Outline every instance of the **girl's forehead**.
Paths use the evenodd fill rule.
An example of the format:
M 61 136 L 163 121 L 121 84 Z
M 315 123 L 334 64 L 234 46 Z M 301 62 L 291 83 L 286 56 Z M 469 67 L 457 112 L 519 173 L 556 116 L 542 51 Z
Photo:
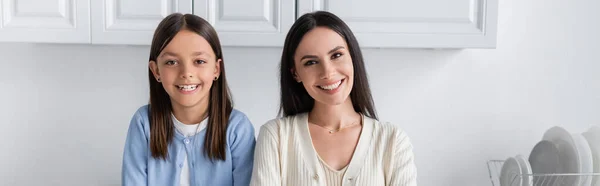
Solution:
M 189 56 L 191 55 L 196 56 L 200 55 L 213 57 L 215 54 L 211 46 L 207 40 L 203 37 L 196 33 L 188 30 L 182 30 L 176 34 L 173 38 L 165 47 L 159 56 L 167 55 L 182 56 Z

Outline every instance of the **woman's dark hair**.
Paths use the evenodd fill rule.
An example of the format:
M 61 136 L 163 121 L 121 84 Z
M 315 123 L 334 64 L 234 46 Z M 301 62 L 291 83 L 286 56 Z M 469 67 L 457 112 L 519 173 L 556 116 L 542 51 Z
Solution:
M 314 105 L 314 100 L 307 92 L 301 83 L 296 81 L 291 71 L 294 67 L 294 56 L 299 44 L 304 36 L 310 31 L 317 27 L 325 27 L 334 31 L 340 35 L 346 41 L 350 55 L 351 55 L 354 72 L 354 80 L 352 89 L 350 95 L 354 110 L 377 120 L 377 116 L 368 82 L 367 75 L 361 51 L 357 40 L 348 26 L 338 17 L 330 12 L 322 11 L 317 11 L 305 14 L 294 23 L 287 34 L 282 53 L 280 68 L 280 75 L 281 101 L 279 110 L 279 114 L 285 116 L 289 116 L 311 111 Z
M 221 46 L 215 29 L 205 20 L 193 14 L 189 14 L 173 13 L 162 20 L 159 24 L 154 34 L 150 50 L 150 55 L 149 60 L 156 62 L 158 57 L 162 51 L 170 42 L 176 34 L 182 30 L 188 30 L 196 33 L 207 40 L 215 54 L 216 60 L 221 59 L 220 70 L 220 76 L 213 84 L 209 93 L 209 103 L 207 113 L 208 117 L 207 132 L 204 144 L 204 153 L 211 159 L 217 159 L 224 160 L 226 155 L 226 133 L 228 122 L 233 106 L 229 88 L 226 79 Z M 152 72 L 149 69 L 150 97 L 150 150 L 152 157 L 166 159 L 168 156 L 168 146 L 172 141 L 174 134 L 174 128 L 171 116 L 172 112 L 171 102 L 169 96 L 161 84 L 153 76 Z

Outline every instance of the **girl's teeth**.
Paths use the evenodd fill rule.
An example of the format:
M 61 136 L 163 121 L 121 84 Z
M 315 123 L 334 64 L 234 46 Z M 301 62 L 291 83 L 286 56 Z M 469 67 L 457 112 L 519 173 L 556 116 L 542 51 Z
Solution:
M 189 91 L 195 90 L 197 87 L 197 85 L 180 85 L 182 86 L 178 86 L 180 90 Z
M 338 81 L 337 83 L 325 86 L 318 86 L 321 88 L 327 90 L 332 90 L 338 88 L 341 83 L 341 81 Z

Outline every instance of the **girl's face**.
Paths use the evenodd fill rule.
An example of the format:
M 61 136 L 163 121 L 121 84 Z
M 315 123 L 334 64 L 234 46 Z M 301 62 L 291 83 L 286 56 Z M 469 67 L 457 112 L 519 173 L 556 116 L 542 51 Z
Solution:
M 208 104 L 210 89 L 215 79 L 219 77 L 221 59 L 217 59 L 213 50 L 209 43 L 201 36 L 189 30 L 180 30 L 174 37 L 166 47 L 162 51 L 157 58 L 157 61 L 150 61 L 149 66 L 155 78 L 160 81 L 163 87 L 170 97 L 172 105 L 182 107 L 207 106 Z
M 302 39 L 294 55 L 294 69 L 291 70 L 297 81 L 302 83 L 310 96 L 317 102 L 328 105 L 338 105 L 343 103 L 347 100 L 353 85 L 353 63 L 345 40 L 337 32 L 325 27 L 316 27 L 307 33 Z

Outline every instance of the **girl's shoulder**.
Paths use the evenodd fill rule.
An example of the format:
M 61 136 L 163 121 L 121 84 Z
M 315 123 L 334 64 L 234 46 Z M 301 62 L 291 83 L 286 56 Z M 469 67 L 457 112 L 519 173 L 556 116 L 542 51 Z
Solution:
M 254 133 L 254 127 L 252 123 L 245 113 L 241 111 L 234 108 L 231 112 L 229 118 L 228 125 L 227 127 L 230 135 L 233 133 L 243 133 L 247 132 Z
M 150 132 L 149 111 L 149 105 L 143 105 L 137 109 L 131 118 L 129 127 L 129 131 L 132 132 L 142 134 L 148 137 Z
M 231 122 L 240 121 L 245 121 L 245 120 L 249 121 L 249 119 L 246 114 L 241 111 L 234 108 L 231 112 L 229 118 L 231 124 Z
M 149 104 L 147 104 L 139 107 L 134 114 L 132 118 L 132 124 L 135 120 L 136 123 L 142 124 L 149 125 L 149 116 L 150 108 Z
M 135 113 L 134 116 L 138 116 L 143 117 L 143 116 L 148 117 L 150 110 L 150 105 L 148 104 L 144 105 L 143 105 L 138 108 Z

